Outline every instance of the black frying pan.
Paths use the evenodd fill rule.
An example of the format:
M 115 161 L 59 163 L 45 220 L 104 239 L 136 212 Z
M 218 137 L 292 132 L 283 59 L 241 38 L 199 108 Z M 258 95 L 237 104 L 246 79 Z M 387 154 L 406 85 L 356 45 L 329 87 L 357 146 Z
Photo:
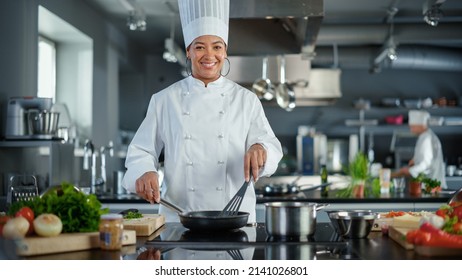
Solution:
M 248 218 L 250 214 L 247 212 L 240 212 L 236 215 L 230 216 L 219 216 L 220 211 L 196 211 L 186 212 L 182 209 L 176 206 L 165 200 L 161 199 L 160 203 L 164 206 L 178 213 L 178 215 L 183 226 L 191 230 L 210 231 L 222 231 L 233 230 L 238 229 L 243 227 L 247 224 Z

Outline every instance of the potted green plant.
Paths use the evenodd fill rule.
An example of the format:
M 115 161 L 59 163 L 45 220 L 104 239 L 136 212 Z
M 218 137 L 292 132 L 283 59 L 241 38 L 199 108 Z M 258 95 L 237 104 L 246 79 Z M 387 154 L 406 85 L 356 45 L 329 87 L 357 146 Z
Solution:
M 417 177 L 411 177 L 409 185 L 409 193 L 412 195 L 419 195 L 421 194 L 422 184 L 424 180 L 426 177 L 424 173 L 419 173 Z
M 351 181 L 348 187 L 337 194 L 343 197 L 348 197 L 363 198 L 364 196 L 366 180 L 368 179 L 369 175 L 369 162 L 365 154 L 361 152 L 358 152 L 353 160 L 349 164 L 345 172 L 351 177 Z

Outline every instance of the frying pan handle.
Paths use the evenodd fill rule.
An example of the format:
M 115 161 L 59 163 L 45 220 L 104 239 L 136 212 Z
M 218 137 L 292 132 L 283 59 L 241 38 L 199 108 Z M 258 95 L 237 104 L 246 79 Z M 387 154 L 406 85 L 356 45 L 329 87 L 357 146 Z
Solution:
M 173 204 L 161 198 L 160 203 L 162 205 L 168 208 L 173 211 L 178 212 L 176 213 L 180 214 L 184 212 L 184 210 Z

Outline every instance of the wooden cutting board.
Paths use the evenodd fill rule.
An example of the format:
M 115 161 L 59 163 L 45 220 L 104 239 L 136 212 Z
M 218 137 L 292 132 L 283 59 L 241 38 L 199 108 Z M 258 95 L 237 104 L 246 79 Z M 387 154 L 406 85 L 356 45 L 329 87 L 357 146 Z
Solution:
M 30 256 L 57 253 L 68 252 L 91 249 L 100 247 L 99 238 L 99 232 L 90 232 L 86 233 L 63 233 L 57 236 L 51 237 L 46 237 L 34 236 L 25 238 L 16 242 L 17 248 L 17 255 L 22 256 Z M 136 244 L 136 232 L 133 230 L 124 230 L 122 244 L 127 245 Z
M 155 231 L 165 224 L 165 216 L 158 214 L 143 214 L 143 218 L 133 219 L 124 219 L 124 229 L 135 230 L 137 236 L 150 236 Z
M 389 237 L 400 245 L 404 248 L 408 250 L 410 250 L 414 249 L 414 245 L 406 241 L 406 235 L 408 231 L 413 230 L 412 228 L 400 228 L 392 226 L 390 226 L 389 229 L 388 233 Z

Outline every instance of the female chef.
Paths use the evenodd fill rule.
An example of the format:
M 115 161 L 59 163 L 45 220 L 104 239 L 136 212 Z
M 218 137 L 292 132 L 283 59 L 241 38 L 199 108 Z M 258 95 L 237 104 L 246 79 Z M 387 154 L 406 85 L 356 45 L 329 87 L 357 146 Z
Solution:
M 403 167 L 397 172 L 391 175 L 394 177 L 403 176 L 411 176 L 415 178 L 421 173 L 425 174 L 430 178 L 438 180 L 441 182 L 441 188 L 446 188 L 446 184 L 445 175 L 443 154 L 441 144 L 439 139 L 433 131 L 428 126 L 430 115 L 427 111 L 419 110 L 410 110 L 408 114 L 409 116 L 409 126 L 412 133 L 418 135 L 417 141 L 414 150 L 414 155 L 408 166 Z
M 225 78 L 228 67 L 222 67 L 230 62 L 227 58 L 229 11 L 229 1 L 204 0 L 179 0 L 179 9 L 188 62 L 191 66 L 191 75 L 184 79 L 155 94 L 151 98 L 146 116 L 129 146 L 125 165 L 127 169 L 123 182 L 126 189 L 153 203 L 160 201 L 160 196 L 187 211 L 221 210 L 235 194 L 244 182 L 250 180 L 250 174 L 255 178 L 273 175 L 282 156 L 281 144 L 275 136 L 264 113 L 261 103 L 254 93 Z M 248 188 L 240 210 L 250 213 L 249 224 L 256 221 L 255 212 L 256 200 L 252 182 Z M 164 176 L 160 193 L 158 170 L 160 151 L 164 151 Z M 177 214 L 160 205 L 159 212 L 165 215 L 167 222 L 178 221 Z

